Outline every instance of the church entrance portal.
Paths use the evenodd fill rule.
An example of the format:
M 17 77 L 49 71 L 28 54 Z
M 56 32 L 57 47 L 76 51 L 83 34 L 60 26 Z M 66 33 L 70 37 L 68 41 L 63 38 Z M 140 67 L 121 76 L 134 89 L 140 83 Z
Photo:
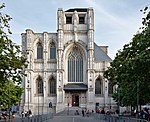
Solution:
M 72 95 L 72 105 L 73 107 L 78 106 L 79 106 L 79 95 Z
M 69 104 L 69 107 L 81 107 L 86 105 L 86 100 L 87 102 L 86 97 L 86 92 L 84 91 L 66 91 L 65 94 L 65 105 L 68 106 Z

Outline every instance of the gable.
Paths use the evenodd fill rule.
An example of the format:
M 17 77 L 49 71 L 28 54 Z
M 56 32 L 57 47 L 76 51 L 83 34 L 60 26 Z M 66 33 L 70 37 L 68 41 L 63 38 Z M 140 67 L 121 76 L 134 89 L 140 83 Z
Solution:
M 99 62 L 103 61 L 110 62 L 113 60 L 99 47 L 95 42 L 94 45 L 94 57 L 95 61 Z

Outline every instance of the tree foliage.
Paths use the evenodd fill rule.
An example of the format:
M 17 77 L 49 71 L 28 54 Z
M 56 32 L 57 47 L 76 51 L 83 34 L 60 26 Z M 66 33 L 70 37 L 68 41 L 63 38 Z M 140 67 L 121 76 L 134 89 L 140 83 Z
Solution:
M 16 44 L 9 38 L 11 33 L 10 28 L 9 22 L 12 18 L 8 15 L 3 13 L 3 11 L 2 11 L 5 6 L 5 4 L 1 4 L 3 5 L 0 5 L 0 103 L 4 105 L 5 107 L 5 104 L 8 104 L 8 82 L 11 82 L 11 94 L 12 92 L 11 101 L 12 103 L 17 102 L 20 98 L 22 92 L 21 87 L 17 86 L 16 85 L 21 83 L 23 74 L 22 69 L 25 65 L 26 67 L 26 58 L 24 58 L 21 54 L 20 46 Z
M 9 84 L 10 86 L 10 106 L 11 106 L 16 103 L 20 102 L 20 97 L 22 94 L 23 88 L 17 85 L 15 85 L 13 81 L 8 81 L 10 82 L 6 82 L 2 84 L 0 84 L 0 104 L 2 105 L 2 109 L 4 109 L 8 107 L 9 99 Z
M 134 106 L 138 104 L 141 105 L 150 102 L 150 11 L 148 11 L 148 7 L 145 7 L 145 9 L 141 10 L 145 15 L 142 22 L 143 26 L 141 27 L 139 32 L 133 37 L 131 42 L 128 44 L 124 45 L 123 49 L 118 51 L 115 58 L 111 63 L 109 69 L 104 73 L 104 77 L 111 81 L 112 82 L 118 85 L 118 89 L 117 90 L 113 95 L 113 97 L 117 103 L 123 106 L 127 106 L 132 105 Z

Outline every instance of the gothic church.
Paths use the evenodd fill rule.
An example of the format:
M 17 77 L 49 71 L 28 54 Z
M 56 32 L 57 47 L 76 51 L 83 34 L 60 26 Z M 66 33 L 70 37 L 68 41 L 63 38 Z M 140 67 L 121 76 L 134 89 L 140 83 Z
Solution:
M 68 107 L 77 107 L 86 108 L 90 110 L 95 110 L 96 107 L 106 107 L 111 108 L 115 107 L 115 103 L 111 96 L 113 88 L 109 87 L 109 81 L 103 77 L 103 74 L 109 65 L 111 61 L 110 57 L 107 54 L 107 46 L 98 46 L 94 41 L 94 12 L 93 8 L 79 8 L 69 9 L 65 11 L 63 9 L 59 8 L 57 12 L 57 33 L 50 33 L 46 32 L 40 33 L 33 32 L 31 29 L 27 29 L 26 32 L 21 34 L 22 38 L 22 48 L 23 52 L 27 57 L 28 63 L 28 67 L 23 70 L 27 75 L 23 80 L 22 84 L 24 88 L 24 92 L 22 96 L 21 107 L 25 110 L 31 109 L 34 114 L 38 114 L 47 113 L 49 110 L 49 103 L 51 103 L 53 112 L 59 112 L 63 110 Z

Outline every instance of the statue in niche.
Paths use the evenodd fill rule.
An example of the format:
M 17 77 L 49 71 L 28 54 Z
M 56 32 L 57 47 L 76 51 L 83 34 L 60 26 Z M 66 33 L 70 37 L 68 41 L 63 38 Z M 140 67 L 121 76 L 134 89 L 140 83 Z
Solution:
M 74 25 L 76 26 L 78 21 L 78 16 L 77 11 L 74 11 L 74 19 L 73 17 L 74 21 Z
M 92 28 L 90 29 L 94 28 L 93 21 L 93 11 L 89 11 L 88 22 L 89 24 L 89 28 Z
M 58 17 L 59 26 L 58 24 L 59 28 L 62 28 L 62 18 L 60 14 Z

